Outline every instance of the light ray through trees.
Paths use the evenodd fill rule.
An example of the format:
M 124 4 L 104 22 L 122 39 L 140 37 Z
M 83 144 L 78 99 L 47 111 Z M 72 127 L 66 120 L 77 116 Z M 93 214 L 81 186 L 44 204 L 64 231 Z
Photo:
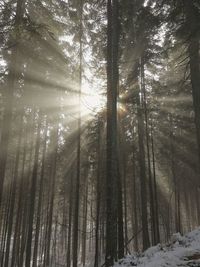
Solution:
M 87 0 L 70 1 L 66 0 L 22 0 L 0 1 L 0 192 L 0 266 L 5 267 L 95 266 L 112 266 L 114 261 L 126 254 L 141 251 L 151 245 L 169 240 L 171 235 L 178 230 L 185 232 L 199 225 L 200 221 L 198 138 L 198 104 L 198 94 L 196 90 L 199 77 L 198 56 L 194 58 L 192 50 L 198 55 L 200 5 L 197 0 L 187 2 L 178 0 L 173 4 L 162 1 L 121 0 L 92 2 Z M 107 16 L 107 6 L 110 2 L 109 11 L 111 16 Z

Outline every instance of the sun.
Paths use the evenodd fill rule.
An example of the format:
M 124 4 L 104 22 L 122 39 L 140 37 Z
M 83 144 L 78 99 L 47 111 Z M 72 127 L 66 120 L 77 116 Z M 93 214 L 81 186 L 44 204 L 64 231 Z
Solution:
M 90 85 L 85 85 L 82 87 L 81 102 L 81 113 L 90 115 L 95 114 L 101 111 L 105 106 L 106 102 L 106 98 L 98 90 L 93 87 L 88 86 Z
M 99 112 L 106 109 L 106 106 L 107 100 L 105 95 L 101 93 L 101 91 L 97 86 L 96 88 L 86 83 L 82 86 L 81 95 L 81 115 L 86 118 L 95 115 Z M 117 113 L 121 115 L 126 113 L 126 106 L 122 103 L 118 102 L 117 105 Z

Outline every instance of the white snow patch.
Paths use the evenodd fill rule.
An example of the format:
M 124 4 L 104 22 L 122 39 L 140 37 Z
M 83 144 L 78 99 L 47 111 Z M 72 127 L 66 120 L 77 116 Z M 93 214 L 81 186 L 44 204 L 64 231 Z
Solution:
M 197 254 L 200 255 L 200 228 L 199 228 L 183 236 L 179 233 L 174 234 L 171 239 L 170 243 L 167 245 L 163 245 L 159 244 L 156 246 L 151 247 L 144 252 L 144 253 L 126 256 L 126 257 L 115 264 L 115 267 L 120 267 L 124 266 L 129 267 L 133 266 L 142 267 L 166 267 L 189 266 L 200 266 L 200 259 L 191 260 L 186 257 L 192 256 Z M 195 265 L 190 265 L 194 263 L 195 260 Z

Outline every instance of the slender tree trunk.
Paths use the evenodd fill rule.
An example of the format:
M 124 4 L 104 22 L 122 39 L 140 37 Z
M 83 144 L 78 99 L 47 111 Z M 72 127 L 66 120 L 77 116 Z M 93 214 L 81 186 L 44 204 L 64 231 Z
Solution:
M 53 213 L 54 204 L 55 192 L 55 187 L 56 171 L 57 159 L 58 141 L 58 129 L 56 129 L 56 133 L 53 133 L 52 142 L 52 143 L 55 147 L 52 148 L 54 149 L 51 161 L 51 174 L 50 172 L 51 178 L 51 184 L 50 191 L 51 189 L 50 198 L 50 205 L 48 217 L 49 218 L 48 223 L 48 228 L 47 241 L 46 266 L 50 266 L 50 257 L 51 241 L 52 231 Z
M 199 64 L 200 60 L 199 51 L 200 48 L 199 43 L 199 38 L 197 37 L 193 38 L 192 37 L 189 47 L 190 66 L 190 70 L 192 87 L 193 100 L 195 115 L 195 121 L 197 136 L 197 140 L 199 152 L 199 158 L 200 156 L 200 89 L 199 91 L 200 85 L 200 68 Z
M 126 171 L 127 173 L 126 167 L 127 169 L 126 162 L 127 159 L 124 156 L 123 169 L 124 169 L 123 176 L 123 180 L 124 196 L 124 234 L 125 250 L 126 255 L 128 252 L 127 244 L 128 242 L 128 224 L 127 222 L 128 218 L 127 213 L 128 215 L 127 208 L 127 175 Z
M 86 245 L 87 229 L 87 217 L 88 209 L 87 205 L 88 199 L 88 185 L 86 180 L 86 187 L 84 199 L 83 212 L 84 210 L 83 215 L 83 227 L 82 232 L 83 230 L 82 237 L 82 262 L 83 266 L 85 266 L 86 260 Z
M 23 195 L 24 190 L 25 174 L 24 176 L 25 168 L 25 164 L 27 152 L 27 133 L 24 133 L 25 137 L 24 136 L 23 152 L 22 167 L 19 190 L 19 195 L 17 207 L 17 212 L 16 216 L 17 216 L 15 225 L 14 236 L 13 245 L 12 256 L 11 267 L 13 267 L 15 266 L 15 262 L 18 262 L 20 251 L 20 233 L 23 213 L 23 209 L 24 193 Z
M 22 217 L 21 232 L 20 248 L 19 259 L 19 266 L 23 266 L 24 261 L 24 257 L 26 245 L 28 228 L 28 218 L 29 210 L 30 196 L 31 195 L 27 194 L 24 196 L 23 205 Z M 34 139 L 35 119 L 35 108 L 32 112 L 33 114 L 31 117 L 31 123 L 26 127 L 30 127 L 31 131 L 31 139 L 30 150 L 30 154 L 28 162 L 28 170 L 26 174 L 23 175 L 25 175 L 24 184 L 25 182 L 24 188 L 27 188 L 29 192 L 30 183 L 29 178 L 30 176 L 31 178 L 32 170 L 32 164 L 34 145 Z
M 144 139 L 143 141 L 144 135 L 144 123 L 143 116 L 141 99 L 138 99 L 137 116 L 138 114 L 138 131 L 139 151 L 139 159 L 140 173 L 140 177 L 141 197 L 141 201 L 142 221 L 142 234 L 143 246 L 143 250 L 147 249 L 150 245 L 149 235 L 148 228 L 148 223 L 147 204 L 147 190 L 146 185 L 147 187 L 146 175 L 145 156 L 144 143 Z M 139 95 L 138 98 L 140 97 Z
M 42 198 L 44 183 L 44 173 L 45 167 L 46 149 L 47 134 L 47 130 L 48 126 L 47 123 L 46 121 L 45 129 L 43 146 L 42 157 L 42 163 L 40 179 L 39 189 L 39 193 L 37 211 L 36 229 L 35 232 L 35 241 L 34 245 L 33 260 L 32 267 L 36 267 L 37 265 L 38 252 L 39 234 L 40 228 L 41 214 L 42 202 Z
M 133 202 L 133 208 L 132 217 L 133 217 L 134 215 L 134 219 L 132 218 L 132 219 L 134 227 L 134 237 L 135 235 L 134 241 L 135 251 L 138 251 L 138 218 L 137 201 L 137 196 L 136 179 L 136 158 L 135 153 L 136 155 L 136 149 L 134 143 L 133 145 L 133 186 L 132 188 L 133 192 L 132 196 Z
M 1 251 L 4 252 L 6 247 L 6 240 L 7 234 L 9 223 L 9 215 L 11 200 L 12 191 L 13 187 L 13 184 L 12 181 L 10 187 L 7 192 L 8 193 L 8 197 L 6 203 L 5 214 L 6 214 L 4 222 L 3 229 L 1 245 Z M 5 254 L 4 256 L 5 253 L 2 253 L 1 262 L 2 267 L 4 263 Z
M 78 232 L 79 220 L 79 208 L 80 180 L 80 170 L 81 150 L 81 97 L 82 77 L 82 62 L 83 52 L 82 41 L 83 27 L 82 23 L 83 15 L 83 0 L 80 0 L 80 6 L 79 13 L 80 17 L 79 32 L 79 43 L 80 47 L 79 56 L 79 86 L 78 105 L 79 109 L 78 114 L 78 127 L 77 132 L 78 130 L 77 145 L 77 169 L 76 180 L 75 189 L 76 187 L 75 194 L 74 218 L 73 223 L 73 267 L 77 267 L 78 261 L 78 244 L 79 236 Z
M 101 168 L 100 164 L 101 160 L 100 158 L 101 150 L 101 122 L 99 117 L 98 119 L 98 137 L 97 156 L 97 174 L 96 193 L 96 219 L 95 238 L 95 258 L 94 267 L 98 267 L 99 265 L 99 230 L 100 218 L 99 220 L 100 215 L 101 191 L 100 174 L 101 174 L 100 170 Z
M 97 194 L 97 198 L 96 202 L 97 200 L 96 216 L 96 220 L 95 237 L 95 258 L 94 267 L 98 267 L 99 265 L 99 221 L 100 205 L 100 193 L 98 188 L 97 191 L 98 189 Z M 98 183 L 97 187 L 99 187 L 99 178 L 97 178 L 97 185 Z
M 147 154 L 148 168 L 149 186 L 150 204 L 151 224 L 151 229 L 152 243 L 154 246 L 157 242 L 156 237 L 156 232 L 155 228 L 156 224 L 155 217 L 154 195 L 153 186 L 152 176 L 151 165 L 150 151 L 149 138 L 148 119 L 147 108 L 146 89 L 145 82 L 144 63 L 143 57 L 141 60 L 141 90 L 143 98 L 144 115 L 145 121 L 145 129 Z
M 152 153 L 153 169 L 153 179 L 154 189 L 155 205 L 155 219 L 156 225 L 155 223 L 156 237 L 156 242 L 159 243 L 160 243 L 160 237 L 159 222 L 159 218 L 158 201 L 157 184 L 156 178 L 156 174 L 155 159 L 154 144 L 153 129 L 152 122 L 151 125 L 151 143 Z
M 195 194 L 196 195 L 196 199 L 197 211 L 197 225 L 200 225 L 200 204 L 199 193 L 199 189 L 197 186 Z
M 175 220 L 175 231 L 177 232 L 181 232 L 180 215 L 180 197 L 179 192 L 177 175 L 176 171 L 175 160 L 174 141 L 173 123 L 173 119 L 171 114 L 170 117 L 170 138 L 171 156 L 171 165 L 172 177 L 174 185 L 174 202 L 175 212 L 174 216 Z
M 186 186 L 184 186 L 184 196 L 186 211 L 186 213 L 187 217 L 186 215 L 187 221 L 187 228 L 190 232 L 191 230 L 191 220 L 190 216 L 191 218 L 190 210 L 189 201 L 188 194 L 189 196 Z
M 41 120 L 41 114 L 39 114 L 38 124 L 37 131 L 36 144 L 35 151 L 34 164 L 32 174 L 31 184 L 30 195 L 29 213 L 28 226 L 27 240 L 26 247 L 26 256 L 25 265 L 26 267 L 30 267 L 31 261 L 32 242 L 33 228 L 34 216 L 35 210 L 35 206 L 36 188 L 37 182 L 38 162 L 40 145 L 40 140 Z
M 47 198 L 47 202 L 46 207 L 47 205 L 46 212 L 46 217 L 44 221 L 44 227 L 45 225 L 44 234 L 43 251 L 44 256 L 43 257 L 43 267 L 46 267 L 47 265 L 48 249 L 49 244 L 48 243 L 49 226 L 49 222 L 50 218 L 49 217 L 50 211 L 51 195 L 51 182 L 48 188 Z M 51 177 L 51 172 L 50 175 Z
M 14 215 L 14 211 L 16 199 L 17 187 L 17 183 L 19 171 L 20 152 L 21 147 L 22 133 L 23 118 L 23 114 L 20 114 L 20 124 L 19 128 L 20 128 L 19 132 L 17 148 L 15 164 L 15 168 L 14 173 L 12 191 L 10 206 L 9 212 L 8 229 L 7 238 L 6 249 L 4 266 L 6 267 L 9 266 L 10 254 L 10 250 L 12 234 L 13 224 Z
M 72 234 L 71 236 L 72 222 L 72 217 L 73 201 L 73 178 L 71 173 L 70 181 L 70 185 L 69 202 L 69 212 L 68 219 L 69 217 L 68 222 L 68 232 L 67 249 L 67 267 L 70 267 L 71 265 L 71 238 Z
M 122 191 L 122 183 L 119 170 L 118 171 L 118 182 L 117 186 L 118 190 L 117 195 L 118 193 L 118 203 L 117 207 L 118 215 L 118 230 L 117 228 L 118 234 L 118 259 L 119 259 L 123 258 L 124 254 L 124 239 L 123 222 L 123 208 Z M 118 166 L 119 168 L 119 164 L 118 162 Z

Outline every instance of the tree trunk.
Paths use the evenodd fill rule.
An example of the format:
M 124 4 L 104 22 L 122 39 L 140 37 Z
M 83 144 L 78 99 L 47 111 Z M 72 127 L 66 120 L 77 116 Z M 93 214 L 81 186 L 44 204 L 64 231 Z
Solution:
M 74 172 L 73 169 L 71 174 L 70 181 L 70 185 L 69 202 L 69 207 L 68 224 L 68 232 L 67 249 L 67 267 L 70 267 L 71 265 L 71 238 L 72 234 L 71 236 L 72 222 L 72 217 L 73 201 L 73 178 L 72 173 Z
M 95 258 L 94 267 L 98 267 L 99 265 L 99 254 L 100 256 L 99 249 L 99 231 L 100 217 L 101 199 L 101 179 L 100 181 L 101 175 L 101 168 L 100 164 L 101 160 L 100 154 L 101 156 L 101 121 L 99 117 L 98 118 L 98 137 L 97 156 L 97 173 L 96 192 L 96 219 L 95 238 Z
M 9 213 L 8 228 L 7 239 L 5 256 L 5 260 L 4 265 L 5 267 L 9 266 L 10 254 L 10 250 L 12 234 L 13 223 L 14 215 L 14 211 L 16 199 L 17 187 L 17 183 L 19 171 L 19 168 L 20 154 L 22 135 L 23 121 L 23 114 L 20 114 L 20 119 L 19 132 L 17 148 L 15 164 L 15 168 L 13 176 L 13 180 L 12 191 L 10 206 Z
M 53 133 L 52 142 L 54 151 L 51 159 L 51 169 L 50 178 L 51 176 L 50 184 L 51 182 L 50 189 L 50 204 L 48 218 L 49 218 L 48 222 L 47 239 L 46 258 L 46 265 L 47 267 L 50 266 L 50 257 L 51 241 L 52 231 L 53 213 L 54 204 L 55 192 L 55 187 L 56 171 L 57 159 L 58 141 L 58 129 L 56 129 L 56 133 Z
M 200 89 L 199 91 L 200 85 L 200 56 L 199 52 L 200 46 L 200 41 L 198 25 L 199 19 L 199 11 L 198 9 L 192 1 L 188 1 L 184 0 L 186 17 L 186 20 L 188 24 L 189 39 L 188 50 L 190 66 L 190 73 L 192 88 L 193 103 L 195 115 L 195 121 L 197 137 L 198 150 L 199 154 L 199 162 L 200 160 Z
M 147 249 L 150 245 L 149 235 L 148 228 L 148 223 L 147 204 L 147 190 L 146 185 L 147 187 L 146 174 L 145 157 L 144 142 L 143 137 L 144 139 L 144 123 L 141 100 L 139 94 L 138 97 L 138 104 L 137 108 L 138 122 L 138 131 L 139 151 L 139 157 L 140 177 L 141 197 L 141 201 L 142 221 L 142 234 L 143 246 L 143 250 Z
M 19 266 L 23 266 L 24 260 L 25 251 L 27 238 L 28 226 L 28 215 L 29 211 L 30 195 L 28 194 L 27 193 L 24 197 L 23 204 L 22 219 L 21 230 L 20 228 L 21 234 L 19 260 Z M 28 170 L 26 174 L 23 175 L 25 175 L 24 184 L 25 182 L 24 188 L 28 188 L 28 192 L 29 191 L 31 174 L 32 174 L 32 163 L 33 159 L 34 143 L 34 139 L 35 119 L 35 108 L 31 113 L 31 123 L 27 125 L 28 129 L 30 128 L 31 135 L 30 154 L 28 161 Z
M 81 150 L 81 97 L 82 77 L 82 59 L 83 55 L 82 38 L 82 34 L 83 28 L 82 30 L 83 24 L 82 26 L 83 12 L 83 0 L 80 0 L 80 4 L 79 15 L 80 19 L 79 24 L 79 43 L 80 47 L 79 54 L 79 82 L 78 103 L 78 125 L 77 129 L 78 133 L 77 142 L 77 169 L 75 189 L 75 203 L 74 210 L 73 231 L 73 267 L 77 267 L 78 259 L 78 242 L 79 236 L 78 232 L 79 220 L 79 208 L 80 180 L 80 170 Z
M 86 184 L 86 188 L 84 197 L 83 212 L 83 225 L 82 232 L 83 230 L 82 235 L 82 262 L 83 266 L 85 266 L 86 260 L 86 245 L 87 229 L 87 216 L 88 210 L 87 206 L 88 200 L 88 185 L 86 180 L 85 179 Z
M 173 119 L 171 114 L 170 116 L 170 146 L 171 152 L 171 165 L 172 177 L 174 185 L 174 203 L 175 211 L 174 215 L 175 221 L 175 231 L 177 232 L 181 232 L 180 214 L 180 197 L 179 192 L 177 175 L 176 170 L 175 159 L 174 142 L 174 136 L 173 123 Z
M 147 105 L 146 92 L 145 79 L 144 64 L 144 60 L 145 59 L 141 58 L 141 89 L 143 100 L 144 115 L 145 121 L 145 125 L 146 145 L 147 155 L 148 167 L 148 171 L 149 185 L 150 205 L 151 225 L 151 233 L 152 245 L 154 245 L 157 243 L 156 236 L 156 232 L 155 228 L 156 224 L 155 217 L 154 195 L 153 184 L 152 178 L 151 163 L 150 152 L 149 135 L 148 122 Z
M 17 212 L 16 216 L 17 216 L 15 225 L 14 236 L 13 245 L 12 256 L 11 267 L 13 267 L 15 266 L 15 262 L 18 262 L 20 251 L 20 236 L 21 226 L 23 214 L 23 208 L 24 194 L 23 194 L 25 187 L 25 172 L 24 174 L 25 168 L 25 164 L 27 152 L 27 133 L 24 133 L 25 137 L 24 138 L 23 150 L 22 169 L 21 173 L 19 191 L 19 195 L 17 207 Z
M 26 256 L 25 265 L 26 267 L 30 267 L 31 261 L 32 240 L 33 228 L 34 216 L 35 210 L 35 206 L 36 188 L 37 182 L 38 162 L 40 145 L 40 140 L 41 120 L 41 114 L 39 114 L 38 124 L 37 131 L 36 144 L 35 151 L 34 164 L 32 174 L 31 184 L 30 195 L 29 213 L 28 226 L 27 240 L 26 247 Z
M 156 243 L 160 243 L 160 237 L 159 222 L 159 218 L 158 201 L 157 184 L 156 178 L 156 174 L 155 159 L 154 144 L 153 129 L 152 122 L 151 124 L 151 145 L 152 153 L 153 169 L 153 179 L 154 189 L 155 205 L 155 221 L 156 239 Z
M 44 174 L 45 166 L 46 150 L 47 132 L 48 126 L 46 121 L 44 136 L 43 148 L 42 155 L 42 163 L 40 179 L 39 189 L 39 193 L 37 211 L 36 229 L 35 232 L 35 241 L 34 245 L 33 260 L 32 267 L 36 267 L 37 265 L 38 250 L 39 234 L 40 228 L 41 214 L 42 202 L 42 198 L 44 183 Z
M 118 0 L 115 0 L 112 2 L 109 0 L 107 2 L 107 71 L 107 167 L 106 190 L 106 202 L 107 206 L 106 217 L 106 250 L 105 261 L 106 267 L 113 266 L 114 260 L 118 258 L 118 249 L 123 250 L 121 242 L 118 238 L 119 223 L 122 224 L 118 220 L 117 206 L 120 204 L 118 199 L 120 191 L 119 186 L 122 186 L 118 179 L 120 179 L 119 174 L 118 162 L 117 157 L 118 157 L 117 144 L 117 99 L 119 78 L 118 67 L 118 55 L 119 35 L 118 4 Z
M 136 149 L 134 143 L 133 146 L 133 153 L 132 151 L 133 157 L 133 184 L 132 188 L 133 192 L 131 195 L 132 195 L 132 211 L 135 211 L 133 212 L 132 213 L 132 223 L 134 231 L 133 230 L 135 238 L 134 239 L 134 246 L 136 253 L 138 250 L 138 218 L 137 201 L 137 195 L 136 178 L 136 158 L 135 153 L 136 155 Z

